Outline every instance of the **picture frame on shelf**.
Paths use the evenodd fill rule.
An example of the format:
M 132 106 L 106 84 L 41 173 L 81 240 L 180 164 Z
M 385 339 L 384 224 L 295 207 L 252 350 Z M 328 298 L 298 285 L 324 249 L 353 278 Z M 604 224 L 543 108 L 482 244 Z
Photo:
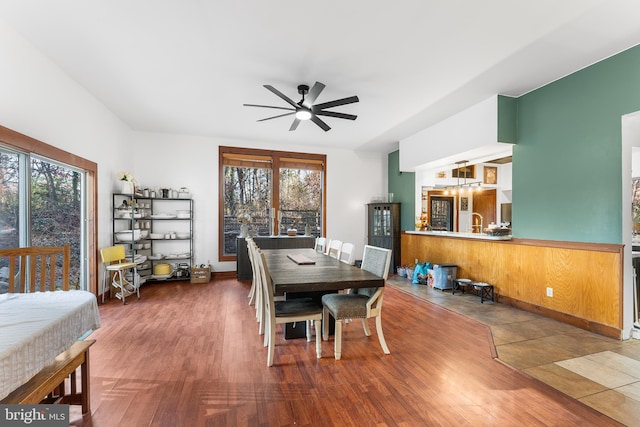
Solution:
M 483 183 L 493 185 L 497 184 L 497 167 L 488 166 L 484 166 L 483 171 Z

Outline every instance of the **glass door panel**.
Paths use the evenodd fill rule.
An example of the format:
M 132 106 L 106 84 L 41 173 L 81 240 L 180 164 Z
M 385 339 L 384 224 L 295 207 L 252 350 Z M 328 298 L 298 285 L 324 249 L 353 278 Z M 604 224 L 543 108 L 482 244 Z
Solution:
M 65 166 L 42 159 L 31 157 L 30 212 L 30 241 L 32 246 L 61 246 L 69 244 L 71 253 L 70 282 L 71 287 L 82 286 L 81 274 L 83 261 L 83 203 L 83 173 Z
M 19 235 L 20 225 L 20 190 L 19 185 L 21 168 L 20 167 L 20 157 L 16 154 L 0 150 L 0 249 L 20 247 Z M 0 260 L 0 269 L 7 266 L 2 264 L 3 260 Z M 0 281 L 2 277 L 0 273 Z

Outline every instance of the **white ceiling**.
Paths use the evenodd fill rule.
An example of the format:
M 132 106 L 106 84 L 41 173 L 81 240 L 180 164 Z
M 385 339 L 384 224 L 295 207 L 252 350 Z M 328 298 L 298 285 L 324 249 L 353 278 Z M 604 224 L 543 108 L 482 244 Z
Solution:
M 636 0 L 405 0 L 386 1 L 370 0 L 239 0 L 0 0 L 0 18 L 21 34 L 135 130 L 356 149 L 387 152 L 397 148 L 397 141 L 496 93 L 516 96 L 640 43 L 640 2 Z M 290 116 L 259 123 L 255 120 L 278 114 L 278 110 L 243 107 L 243 103 L 288 106 L 261 85 L 270 84 L 297 101 L 297 84 L 312 84 L 317 80 L 327 85 L 317 103 L 357 95 L 361 101 L 334 110 L 359 115 L 356 121 L 326 118 L 332 129 L 326 133 L 310 121 L 302 123 L 295 132 L 289 132 Z

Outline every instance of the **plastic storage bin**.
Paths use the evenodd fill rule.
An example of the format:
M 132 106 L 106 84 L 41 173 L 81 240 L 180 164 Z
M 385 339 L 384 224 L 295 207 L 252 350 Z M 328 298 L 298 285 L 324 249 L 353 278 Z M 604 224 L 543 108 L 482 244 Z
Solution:
M 435 264 L 433 267 L 434 284 L 433 287 L 439 289 L 444 290 L 453 288 L 453 282 L 456 278 L 457 272 L 457 266 L 454 264 Z

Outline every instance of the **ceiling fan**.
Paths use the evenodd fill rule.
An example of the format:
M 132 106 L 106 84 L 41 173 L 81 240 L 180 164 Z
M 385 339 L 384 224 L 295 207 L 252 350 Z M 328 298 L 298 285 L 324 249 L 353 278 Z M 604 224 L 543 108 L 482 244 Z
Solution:
M 262 85 L 267 89 L 288 103 L 292 107 L 285 107 L 251 104 L 243 104 L 244 106 L 255 107 L 270 108 L 291 111 L 286 113 L 258 120 L 259 122 L 292 115 L 296 115 L 289 129 L 291 131 L 296 130 L 300 122 L 304 120 L 310 120 L 325 131 L 332 129 L 318 116 L 331 117 L 352 120 L 357 119 L 356 115 L 342 113 L 331 111 L 326 111 L 326 109 L 348 104 L 359 102 L 358 96 L 353 96 L 323 103 L 313 104 L 325 87 L 323 83 L 317 82 L 310 89 L 308 85 L 301 84 L 297 87 L 299 95 L 302 95 L 302 99 L 297 103 L 270 85 Z

